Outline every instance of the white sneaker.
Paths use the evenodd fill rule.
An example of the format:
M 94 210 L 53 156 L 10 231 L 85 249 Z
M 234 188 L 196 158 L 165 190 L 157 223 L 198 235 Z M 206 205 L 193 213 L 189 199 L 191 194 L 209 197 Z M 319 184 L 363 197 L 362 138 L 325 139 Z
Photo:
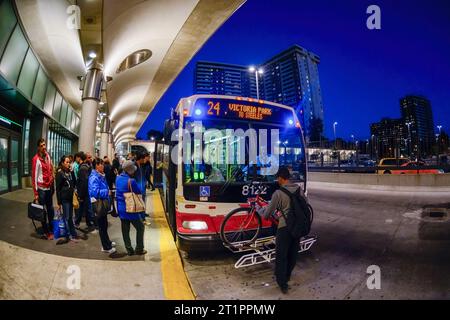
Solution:
M 116 250 L 114 247 L 109 250 L 104 250 L 102 247 L 102 252 L 111 254 L 116 252 Z
M 113 241 L 112 240 L 111 245 L 112 247 L 116 247 L 116 243 Z
M 98 230 L 96 229 L 95 229 L 89 233 L 93 234 L 98 234 Z

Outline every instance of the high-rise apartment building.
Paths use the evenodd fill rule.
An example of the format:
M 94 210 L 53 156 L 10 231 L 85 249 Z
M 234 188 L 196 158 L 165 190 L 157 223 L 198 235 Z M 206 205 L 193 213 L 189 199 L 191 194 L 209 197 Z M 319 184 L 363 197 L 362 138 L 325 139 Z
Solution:
M 407 139 L 407 129 L 404 123 L 403 119 L 396 119 L 384 118 L 379 122 L 371 124 L 372 145 L 373 151 L 379 158 L 394 157 L 407 157 L 409 145 Z
M 435 142 L 434 128 L 434 124 L 431 105 L 430 101 L 424 97 L 412 95 L 408 95 L 400 99 L 401 114 L 405 124 L 408 128 L 408 138 L 411 144 L 413 154 L 423 156 L 431 154 L 432 148 Z
M 252 97 L 256 98 L 256 77 L 254 73 L 249 72 L 248 68 L 242 66 L 236 65 L 202 61 L 197 63 L 194 79 L 194 91 L 198 94 L 210 94 L 231 95 L 248 97 Z
M 258 66 L 255 70 L 262 69 L 263 73 L 258 76 L 258 92 L 261 99 L 288 105 L 294 107 L 303 123 L 307 139 L 314 130 L 311 126 L 314 118 L 320 120 L 323 124 L 323 105 L 319 79 L 318 66 L 320 58 L 316 55 L 297 45 L 295 45 L 280 53 Z M 195 74 L 194 87 L 195 93 L 235 95 L 256 98 L 257 96 L 256 76 L 255 72 L 250 72 L 248 67 L 228 64 L 201 61 L 197 63 Z

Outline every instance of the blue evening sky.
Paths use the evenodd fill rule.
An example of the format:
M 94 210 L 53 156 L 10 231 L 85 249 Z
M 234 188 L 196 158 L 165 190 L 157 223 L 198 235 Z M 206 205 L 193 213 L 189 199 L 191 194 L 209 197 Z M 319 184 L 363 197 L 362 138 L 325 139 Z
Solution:
M 151 129 L 162 130 L 164 119 L 169 118 L 170 108 L 175 106 L 180 98 L 192 95 L 195 64 L 197 60 L 205 60 L 245 65 L 258 64 L 296 43 L 320 56 L 319 74 L 323 98 L 325 135 L 332 139 L 333 135 L 332 122 L 338 121 L 337 136 L 348 140 L 353 133 L 359 140 L 369 137 L 370 123 L 379 121 L 383 117 L 400 117 L 399 98 L 410 93 L 423 95 L 431 100 L 435 125 L 442 124 L 445 131 L 450 132 L 450 1 L 446 0 L 316 0 L 312 1 L 294 0 L 248 0 L 206 43 L 185 68 L 164 95 L 137 134 L 138 139 L 146 139 L 146 133 Z M 368 30 L 366 26 L 366 8 L 373 3 L 381 8 L 381 30 Z

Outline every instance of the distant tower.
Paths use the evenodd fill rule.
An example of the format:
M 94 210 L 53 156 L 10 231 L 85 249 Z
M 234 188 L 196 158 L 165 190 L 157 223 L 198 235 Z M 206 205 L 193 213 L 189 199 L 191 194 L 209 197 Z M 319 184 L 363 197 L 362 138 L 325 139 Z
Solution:
M 297 45 L 295 45 L 277 55 L 257 67 L 263 69 L 263 73 L 258 80 L 260 98 L 269 101 L 280 103 L 294 108 L 302 122 L 306 137 L 309 141 L 310 136 L 321 137 L 323 129 L 323 104 L 319 78 L 318 65 L 321 59 L 316 55 Z M 194 93 L 199 94 L 219 94 L 257 98 L 255 73 L 249 71 L 248 67 L 237 65 L 212 62 L 200 61 L 196 64 L 194 84 Z M 312 123 L 316 124 L 317 128 L 311 128 Z
M 194 92 L 197 94 L 212 94 L 227 95 L 247 97 L 256 98 L 256 78 L 254 73 L 249 72 L 247 68 L 243 66 L 212 62 L 200 61 L 196 64 L 194 84 Z
M 424 156 L 431 155 L 433 145 L 435 140 L 434 131 L 434 124 L 431 105 L 430 101 L 425 97 L 413 95 L 408 95 L 400 99 L 400 105 L 402 118 L 408 128 L 408 122 L 409 124 L 409 130 L 407 133 L 410 137 L 411 141 L 412 153 L 416 156 Z
M 302 120 L 306 136 L 309 137 L 311 133 L 310 127 L 313 119 L 320 119 L 322 123 L 324 118 L 322 97 L 319 78 L 318 66 L 320 59 L 317 55 L 297 45 L 295 45 L 276 55 L 262 65 L 264 70 L 263 79 L 263 87 L 265 99 L 294 107 Z

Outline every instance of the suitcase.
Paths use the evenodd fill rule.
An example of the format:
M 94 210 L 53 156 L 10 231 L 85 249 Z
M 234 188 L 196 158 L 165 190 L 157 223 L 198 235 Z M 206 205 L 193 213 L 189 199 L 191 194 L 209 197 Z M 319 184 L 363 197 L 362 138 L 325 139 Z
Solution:
M 33 202 L 30 202 L 28 205 L 28 217 L 31 219 L 34 226 L 37 232 L 37 228 L 34 222 L 35 220 L 41 222 L 45 222 L 45 211 L 44 206 Z

